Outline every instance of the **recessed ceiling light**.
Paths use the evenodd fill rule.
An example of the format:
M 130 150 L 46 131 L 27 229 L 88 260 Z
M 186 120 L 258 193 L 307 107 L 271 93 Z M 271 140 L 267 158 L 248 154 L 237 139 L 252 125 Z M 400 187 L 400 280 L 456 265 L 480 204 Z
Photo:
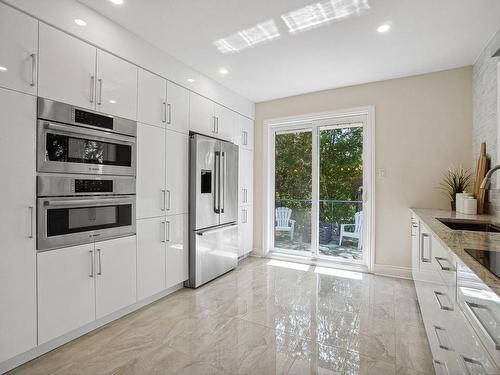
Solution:
M 81 27 L 87 26 L 87 22 L 81 19 L 75 19 L 74 22 L 79 26 L 83 26 Z
M 124 4 L 123 3 L 123 0 L 110 0 L 113 4 L 120 5 Z
M 109 103 L 114 104 L 118 103 L 117 102 L 116 100 L 111 99 L 110 98 Z
M 229 72 L 227 68 L 222 67 L 222 68 L 219 69 L 219 73 L 223 75 L 229 74 L 227 73 Z
M 8 69 L 6 67 L 2 66 L 0 66 L 0 71 L 3 72 L 7 71 Z
M 377 28 L 377 32 L 380 33 L 384 33 L 388 32 L 391 28 L 391 24 L 387 23 L 384 23 Z
M 191 83 L 195 82 L 196 81 L 192 78 L 188 78 L 187 81 Z

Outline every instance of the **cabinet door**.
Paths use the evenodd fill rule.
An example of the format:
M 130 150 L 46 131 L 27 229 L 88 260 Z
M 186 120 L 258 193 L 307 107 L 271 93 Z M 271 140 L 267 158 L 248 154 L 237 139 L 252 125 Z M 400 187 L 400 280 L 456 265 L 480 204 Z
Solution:
M 240 206 L 239 229 L 239 256 L 245 255 L 251 252 L 253 248 L 253 206 Z
M 188 212 L 188 176 L 189 168 L 188 164 L 189 150 L 189 140 L 188 135 L 166 130 L 166 175 L 167 179 L 166 188 L 166 206 L 167 214 L 179 214 Z
M 35 97 L 0 88 L 0 107 L 2 131 L 0 133 L 0 166 L 4 177 L 0 185 L 0 236 L 1 240 L 0 251 L 1 258 L 0 263 L 0 362 L 36 346 L 36 280 L 35 221 L 36 217 L 35 204 L 35 140 L 36 106 Z
M 167 83 L 167 97 L 168 111 L 167 126 L 169 129 L 188 134 L 189 132 L 189 92 L 188 90 L 169 81 Z
M 97 243 L 95 245 L 96 295 L 96 318 L 98 319 L 136 302 L 136 236 L 131 236 Z
M 199 133 L 207 135 L 215 136 L 215 129 L 214 106 L 213 102 L 197 94 L 190 92 L 190 115 L 189 122 L 190 130 Z
M 0 35 L 3 35 L 0 39 L 0 86 L 16 90 L 35 95 L 37 91 L 36 85 L 37 79 L 36 75 L 38 22 L 34 19 L 6 5 L 0 4 Z
M 135 120 L 137 117 L 137 81 L 138 69 L 136 66 L 106 52 L 99 50 L 97 52 L 97 89 L 96 110 L 121 117 Z
M 95 97 L 95 71 L 96 49 L 92 46 L 40 22 L 39 29 L 39 81 L 38 96 L 90 109 L 94 109 Z
M 232 140 L 234 136 L 234 132 L 235 122 L 234 113 L 230 110 L 218 104 L 214 104 L 215 111 L 216 123 L 215 132 L 217 137 L 227 140 Z
M 240 184 L 239 185 L 240 188 L 239 193 L 239 200 L 240 204 L 245 205 L 251 205 L 253 201 L 253 151 L 247 150 L 240 147 L 239 152 L 239 161 L 240 159 L 239 174 L 240 178 L 239 179 Z
M 139 68 L 138 79 L 138 97 L 137 120 L 140 122 L 161 127 L 165 127 L 167 120 L 167 81 L 161 77 Z
M 241 141 L 240 146 L 246 149 L 253 150 L 254 142 L 254 121 L 238 114 L 240 126 L 238 128 L 241 134 Z
M 188 214 L 184 214 L 180 215 L 167 216 L 167 235 L 166 258 L 166 288 L 169 288 L 183 282 L 188 279 Z
M 137 218 L 157 217 L 165 214 L 166 207 L 165 174 L 165 130 L 158 127 L 137 123 L 137 164 L 136 191 L 137 205 L 136 210 L 137 214 Z
M 137 292 L 138 300 L 146 298 L 160 292 L 165 289 L 165 246 L 167 234 L 167 227 L 165 218 L 147 219 L 137 220 Z
M 94 243 L 80 246 L 65 248 L 38 253 L 38 341 L 39 345 L 87 324 L 95 320 L 95 290 Z

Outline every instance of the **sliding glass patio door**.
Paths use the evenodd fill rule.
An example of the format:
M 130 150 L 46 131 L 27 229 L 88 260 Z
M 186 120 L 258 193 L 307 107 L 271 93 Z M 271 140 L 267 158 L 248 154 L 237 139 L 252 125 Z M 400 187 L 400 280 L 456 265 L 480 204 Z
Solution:
M 367 136 L 366 131 L 367 115 L 351 115 L 334 117 L 296 124 L 281 124 L 272 128 L 273 155 L 271 165 L 273 215 L 272 226 L 272 236 L 270 247 L 272 251 L 308 257 L 328 259 L 342 262 L 367 264 L 367 259 L 365 250 L 370 210 L 366 209 L 366 199 L 371 177 L 364 166 L 370 156 L 366 149 Z

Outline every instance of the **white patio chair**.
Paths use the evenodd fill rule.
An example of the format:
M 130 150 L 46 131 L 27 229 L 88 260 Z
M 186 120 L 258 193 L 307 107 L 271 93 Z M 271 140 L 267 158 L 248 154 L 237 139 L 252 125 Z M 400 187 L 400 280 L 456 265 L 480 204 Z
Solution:
M 289 232 L 290 240 L 293 241 L 294 233 L 295 220 L 291 220 L 292 209 L 285 207 L 277 207 L 275 211 L 276 223 L 275 230 L 283 232 Z
M 339 246 L 341 246 L 343 238 L 345 237 L 357 239 L 358 243 L 357 248 L 360 249 L 362 248 L 363 216 L 363 212 L 361 211 L 355 214 L 355 224 L 341 224 L 340 233 Z M 351 227 L 354 229 L 348 231 L 345 229 Z

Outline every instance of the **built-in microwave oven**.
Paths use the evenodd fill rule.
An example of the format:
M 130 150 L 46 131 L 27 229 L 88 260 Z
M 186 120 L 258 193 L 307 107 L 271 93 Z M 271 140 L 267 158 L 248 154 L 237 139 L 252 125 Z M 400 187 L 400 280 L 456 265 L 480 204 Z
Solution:
M 130 120 L 99 113 L 38 97 L 37 150 L 37 172 L 66 173 L 73 173 L 136 176 L 136 122 Z

